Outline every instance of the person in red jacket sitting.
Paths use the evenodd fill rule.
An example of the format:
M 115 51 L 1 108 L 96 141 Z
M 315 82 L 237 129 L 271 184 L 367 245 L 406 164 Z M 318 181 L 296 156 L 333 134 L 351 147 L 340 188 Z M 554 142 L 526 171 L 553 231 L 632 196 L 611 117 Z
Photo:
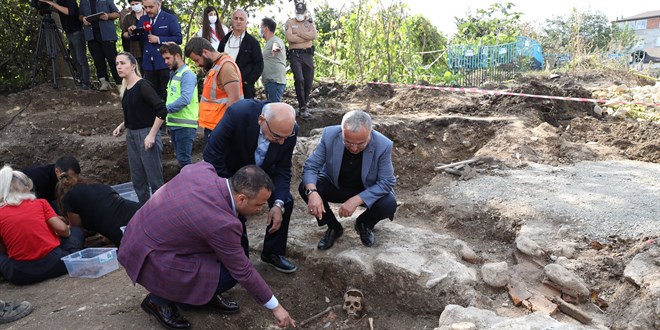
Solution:
M 54 211 L 48 202 L 43 199 L 37 199 L 31 191 L 33 187 L 32 181 L 23 173 L 19 171 L 14 171 L 10 166 L 4 166 L 0 171 L 0 273 L 5 279 L 14 284 L 21 285 L 39 282 L 66 274 L 67 270 L 61 258 L 82 249 L 84 242 L 84 234 L 81 228 L 70 228 Z

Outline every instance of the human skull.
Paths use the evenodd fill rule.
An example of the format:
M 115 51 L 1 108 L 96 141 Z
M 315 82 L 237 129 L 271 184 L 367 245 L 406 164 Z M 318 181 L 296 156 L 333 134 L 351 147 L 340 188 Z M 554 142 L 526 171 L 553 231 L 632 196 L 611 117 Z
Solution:
M 343 310 L 345 310 L 350 318 L 359 318 L 362 313 L 364 306 L 363 300 L 364 296 L 360 290 L 356 289 L 348 289 L 344 295 L 344 299 Z

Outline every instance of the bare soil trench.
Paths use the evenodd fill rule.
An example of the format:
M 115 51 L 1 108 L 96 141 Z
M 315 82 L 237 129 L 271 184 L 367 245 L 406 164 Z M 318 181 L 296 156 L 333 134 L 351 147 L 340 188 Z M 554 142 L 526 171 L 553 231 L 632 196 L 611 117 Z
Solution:
M 550 252 L 556 242 L 545 242 L 539 237 L 562 228 L 573 228 L 567 218 L 550 212 L 541 215 L 517 199 L 479 195 L 490 187 L 478 185 L 487 178 L 504 178 L 498 187 L 508 184 L 521 173 L 543 166 L 559 169 L 584 161 L 608 161 L 631 160 L 645 162 L 651 167 L 640 166 L 640 177 L 653 172 L 660 159 L 660 125 L 647 122 L 624 121 L 595 117 L 590 104 L 496 96 L 486 96 L 339 84 L 322 82 L 314 93 L 313 119 L 300 121 L 301 135 L 294 157 L 292 188 L 295 197 L 303 162 L 316 144 L 320 127 L 337 124 L 346 110 L 363 109 L 373 114 L 377 129 L 394 141 L 393 157 L 400 205 L 394 222 L 385 221 L 377 227 L 377 245 L 370 249 L 362 247 L 356 234 L 348 230 L 330 251 L 320 252 L 315 247 L 323 232 L 304 213 L 304 203 L 297 197 L 291 225 L 289 254 L 300 269 L 292 275 L 281 274 L 258 262 L 263 215 L 251 220 L 249 230 L 254 263 L 288 311 L 299 322 L 334 305 L 342 305 L 344 292 L 351 287 L 364 291 L 367 309 L 363 320 L 349 319 L 341 309 L 309 323 L 305 329 L 369 329 L 368 317 L 373 319 L 375 329 L 432 329 L 438 326 L 438 317 L 449 304 L 492 310 L 502 317 L 524 317 L 530 311 L 513 305 L 505 289 L 485 285 L 478 269 L 487 262 L 505 261 L 510 267 L 511 277 L 530 282 L 539 281 L 543 275 L 514 257 L 517 239 L 525 233 Z M 112 185 L 129 181 L 125 140 L 110 135 L 122 117 L 117 93 L 54 91 L 46 84 L 34 89 L 6 96 L 0 102 L 0 160 L 17 168 L 52 162 L 61 155 L 72 154 L 79 159 L 85 176 Z M 0 280 L 0 300 L 30 300 L 36 309 L 30 316 L 6 326 L 10 329 L 78 328 L 93 329 L 116 329 L 159 328 L 158 324 L 139 309 L 145 292 L 140 286 L 134 287 L 121 269 L 96 280 L 63 277 L 21 288 Z M 638 252 L 656 248 L 643 243 L 660 236 L 658 229 L 639 235 L 624 232 L 614 238 L 577 230 L 556 240 L 577 246 L 572 268 L 614 306 L 594 318 L 593 328 L 628 328 L 626 306 L 647 310 L 644 302 L 657 296 L 648 288 L 631 285 L 624 279 L 623 268 Z M 196 329 L 275 329 L 271 313 L 254 303 L 239 285 L 227 294 L 242 305 L 238 315 L 224 316 L 202 311 L 184 311 Z M 579 74 L 551 81 L 540 78 L 524 78 L 507 88 L 528 93 L 582 97 L 591 95 L 586 86 L 639 82 L 623 73 L 592 75 Z M 455 176 L 434 171 L 435 166 L 468 159 L 476 156 L 491 156 L 494 161 L 476 165 L 477 177 L 465 182 Z M 164 169 L 167 180 L 178 172 L 169 138 L 164 137 Z M 456 239 L 462 240 L 480 257 L 476 263 L 467 262 L 455 250 Z M 560 194 L 540 187 L 525 192 L 509 189 L 521 195 Z M 559 312 L 554 319 L 578 327 L 578 322 Z M 641 304 L 623 304 L 623 293 L 637 297 Z M 606 253 L 589 248 L 594 240 L 604 244 Z M 201 160 L 201 142 L 194 146 L 194 160 Z M 641 214 L 640 223 L 658 221 Z M 352 219 L 344 219 L 344 229 L 352 228 Z M 293 94 L 289 90 L 284 99 L 293 104 Z M 548 252 L 542 263 L 553 263 Z M 591 305 L 581 304 L 582 308 L 594 313 Z M 649 193 L 655 193 L 653 180 Z

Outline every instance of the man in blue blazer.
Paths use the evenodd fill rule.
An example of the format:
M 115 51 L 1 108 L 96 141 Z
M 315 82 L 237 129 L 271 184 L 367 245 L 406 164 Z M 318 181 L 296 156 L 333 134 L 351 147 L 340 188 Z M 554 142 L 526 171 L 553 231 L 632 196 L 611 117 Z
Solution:
M 166 42 L 173 42 L 180 45 L 182 42 L 182 35 L 179 23 L 175 16 L 161 9 L 162 4 L 161 0 L 143 0 L 143 7 L 147 15 L 143 15 L 137 23 L 137 27 L 143 27 L 150 31 L 142 32 L 144 40 L 143 61 L 142 67 L 144 71 L 145 79 L 149 81 L 164 101 L 166 101 L 167 91 L 167 84 L 169 80 L 169 69 L 159 51 L 160 46 Z M 128 27 L 129 35 L 133 34 L 136 26 Z
M 273 181 L 275 188 L 269 200 L 268 222 L 261 256 L 261 260 L 281 272 L 291 273 L 296 271 L 297 267 L 285 258 L 289 222 L 293 207 L 293 198 L 290 192 L 292 158 L 298 127 L 295 121 L 295 111 L 290 105 L 283 103 L 272 103 L 250 99 L 251 100 L 240 100 L 229 107 L 220 121 L 211 134 L 203 155 L 205 161 L 211 163 L 220 177 L 230 178 L 240 168 L 247 165 L 255 164 L 263 169 Z M 248 253 L 247 234 L 242 238 L 246 254 Z
M 357 219 L 355 225 L 363 245 L 370 247 L 375 243 L 374 227 L 380 220 L 388 218 L 392 221 L 397 205 L 393 189 L 396 183 L 391 156 L 393 142 L 372 128 L 373 124 L 370 116 L 362 111 L 350 111 L 344 115 L 341 125 L 325 127 L 318 146 L 304 164 L 303 179 L 299 187 L 299 193 L 308 205 L 308 212 L 317 218 L 319 226 L 327 224 L 328 228 L 317 249 L 328 250 L 343 233 L 343 228 L 330 208 L 328 202 L 342 203 L 339 209 L 339 217 L 350 217 L 361 204 L 367 208 Z

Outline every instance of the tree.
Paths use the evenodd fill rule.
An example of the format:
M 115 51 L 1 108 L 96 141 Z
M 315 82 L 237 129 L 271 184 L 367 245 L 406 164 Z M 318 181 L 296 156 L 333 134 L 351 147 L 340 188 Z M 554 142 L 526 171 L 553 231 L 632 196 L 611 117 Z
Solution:
M 30 7 L 30 2 L 21 0 L 5 0 L 0 3 L 0 54 L 4 55 L 0 60 L 0 93 L 15 91 L 24 88 L 28 85 L 31 75 L 32 64 L 36 47 L 36 37 L 38 34 L 41 17 L 37 11 Z
M 319 57 L 315 63 L 318 74 L 343 79 L 414 82 L 421 78 L 432 81 L 441 79 L 445 69 L 444 62 L 437 63 L 433 62 L 439 54 L 422 54 L 420 52 L 442 50 L 446 47 L 446 39 L 428 20 L 421 16 L 411 16 L 407 6 L 400 0 L 384 2 L 377 0 L 360 0 L 338 10 L 332 8 L 326 3 L 315 9 L 316 25 L 320 35 L 316 44 Z
M 469 10 L 463 18 L 455 17 L 455 23 L 457 27 L 457 31 L 452 42 L 455 43 L 466 43 L 480 45 L 493 45 L 514 42 L 520 33 L 521 25 L 520 18 L 522 13 L 512 10 L 516 6 L 511 2 L 502 4 L 500 3 L 491 4 L 487 9 L 478 9 L 474 15 Z
M 28 87 L 31 77 L 35 55 L 37 39 L 41 20 L 41 15 L 30 5 L 31 1 L 21 0 L 2 0 L 0 4 L 0 53 L 5 55 L 0 61 L 0 93 L 20 90 Z M 177 15 L 184 37 L 184 43 L 190 38 L 191 34 L 196 32 L 200 25 L 202 6 L 211 5 L 216 6 L 219 15 L 224 23 L 228 25 L 232 11 L 237 8 L 242 8 L 249 11 L 278 2 L 282 7 L 285 0 L 228 0 L 224 1 L 214 0 L 207 1 L 195 0 L 165 0 L 163 5 L 172 11 Z M 124 8 L 127 2 L 123 0 L 114 0 L 118 8 Z
M 601 12 L 580 12 L 575 9 L 570 15 L 554 17 L 546 20 L 542 29 L 542 34 L 541 43 L 547 52 L 556 53 L 569 53 L 584 52 L 589 53 L 599 51 L 611 51 L 617 48 L 622 49 L 626 49 L 634 44 L 635 40 L 634 31 L 629 28 L 623 28 L 609 22 L 607 16 Z

